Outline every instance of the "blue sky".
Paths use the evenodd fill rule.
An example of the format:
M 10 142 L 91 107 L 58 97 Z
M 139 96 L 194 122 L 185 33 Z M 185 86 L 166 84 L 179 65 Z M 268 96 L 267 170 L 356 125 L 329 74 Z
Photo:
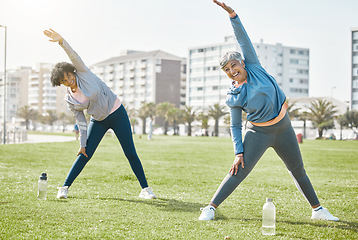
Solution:
M 50 27 L 62 34 L 88 65 L 116 56 L 124 49 L 145 50 L 162 50 L 186 58 L 188 48 L 208 44 L 222 42 L 224 37 L 233 33 L 226 13 L 209 0 L 138 0 L 134 1 L 114 0 L 0 0 L 0 25 L 8 25 L 7 67 L 14 68 L 21 66 L 34 66 L 40 62 L 54 63 L 68 60 L 61 48 L 47 40 L 42 31 Z M 358 27 L 358 0 L 305 0 L 299 1 L 285 0 L 256 0 L 246 1 L 230 0 L 225 2 L 236 10 L 253 42 L 259 42 L 262 38 L 264 43 L 273 44 L 280 43 L 286 46 L 310 48 L 310 95 L 314 97 L 331 95 L 343 101 L 350 100 L 351 57 L 350 52 L 350 31 L 352 27 Z M 0 27 L 0 69 L 3 69 L 4 41 L 4 30 Z

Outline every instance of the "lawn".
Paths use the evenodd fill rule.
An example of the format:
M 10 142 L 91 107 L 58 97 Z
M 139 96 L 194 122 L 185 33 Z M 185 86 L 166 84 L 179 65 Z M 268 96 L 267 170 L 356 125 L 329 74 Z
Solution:
M 253 171 L 227 200 L 217 209 L 215 221 L 197 221 L 200 211 L 209 201 L 229 169 L 233 160 L 232 144 L 230 138 L 162 136 L 155 136 L 151 142 L 144 137 L 135 136 L 135 144 L 145 170 L 148 181 L 158 198 L 154 200 L 145 200 L 138 198 L 140 187 L 129 166 L 115 138 L 106 135 L 94 156 L 71 187 L 68 199 L 56 200 L 57 187 L 61 186 L 73 162 L 79 146 L 77 142 L 0 145 L 0 174 L 1 178 L 0 199 L 0 239 L 224 239 L 228 237 L 232 239 L 358 239 L 358 141 L 349 141 L 307 140 L 300 145 L 306 169 L 322 204 L 340 218 L 339 222 L 310 220 L 311 212 L 309 204 L 295 187 L 294 182 L 282 162 L 272 149 L 268 150 Z M 269 237 L 261 235 L 261 215 L 262 207 L 267 197 L 272 197 L 277 211 L 276 235 Z M 47 201 L 37 201 L 37 181 L 42 171 L 47 173 L 49 183 Z

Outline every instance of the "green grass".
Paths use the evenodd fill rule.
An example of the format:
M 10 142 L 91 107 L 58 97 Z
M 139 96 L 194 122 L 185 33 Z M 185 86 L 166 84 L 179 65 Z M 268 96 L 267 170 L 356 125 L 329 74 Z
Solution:
M 140 187 L 129 166 L 115 138 L 108 136 L 103 140 L 94 156 L 71 187 L 68 200 L 56 200 L 57 187 L 61 186 L 74 160 L 79 146 L 77 142 L 4 145 L 0 146 L 0 174 L 1 178 L 0 199 L 0 239 L 224 239 L 227 235 L 232 239 L 358 239 L 358 200 L 357 196 L 358 176 L 357 168 L 358 158 L 358 141 L 305 141 L 300 145 L 306 169 L 322 204 L 342 221 L 336 222 L 310 220 L 311 211 L 309 205 L 296 188 L 283 163 L 272 149 L 268 150 L 250 175 L 216 211 L 216 219 L 212 221 L 197 221 L 201 209 L 208 203 L 222 180 L 227 173 L 233 160 L 232 144 L 230 138 L 216 138 L 157 136 L 151 141 L 135 136 L 135 143 L 150 185 L 159 198 L 155 200 L 143 200 L 137 197 L 140 191 Z M 273 197 L 277 211 L 276 235 L 271 237 L 261 236 L 261 211 L 266 197 Z M 49 183 L 47 201 L 40 201 L 36 199 L 37 181 L 42 172 L 47 172 Z

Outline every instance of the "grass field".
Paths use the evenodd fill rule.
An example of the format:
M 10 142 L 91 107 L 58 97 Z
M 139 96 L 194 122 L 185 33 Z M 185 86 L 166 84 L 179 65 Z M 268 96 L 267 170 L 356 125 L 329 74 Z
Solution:
M 311 213 L 310 206 L 296 188 L 283 163 L 270 148 L 249 176 L 223 204 L 217 209 L 215 221 L 197 221 L 200 211 L 209 201 L 229 169 L 233 160 L 232 144 L 230 138 L 218 138 L 157 136 L 151 141 L 135 136 L 135 143 L 149 182 L 158 198 L 154 200 L 143 200 L 138 197 L 140 187 L 129 166 L 115 138 L 108 136 L 103 140 L 94 156 L 71 187 L 68 200 L 56 200 L 57 187 L 61 186 L 73 162 L 79 146 L 77 142 L 3 145 L 0 146 L 0 171 L 1 177 L 0 200 L 0 239 L 223 239 L 228 236 L 232 239 L 358 239 L 358 141 L 330 141 L 308 140 L 300 145 L 306 169 L 322 204 L 340 218 L 339 222 L 310 220 Z M 261 235 L 261 211 L 266 197 L 273 197 L 277 212 L 276 235 L 269 237 Z M 46 202 L 37 200 L 37 180 L 42 172 L 47 172 L 49 185 Z

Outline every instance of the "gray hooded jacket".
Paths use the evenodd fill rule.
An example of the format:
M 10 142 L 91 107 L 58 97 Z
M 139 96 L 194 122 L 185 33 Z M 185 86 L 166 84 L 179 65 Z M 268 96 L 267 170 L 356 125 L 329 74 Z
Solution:
M 101 121 L 108 117 L 114 105 L 115 101 L 117 97 L 104 82 L 100 79 L 93 73 L 90 70 L 84 63 L 77 53 L 75 52 L 67 42 L 68 41 L 63 40 L 63 44 L 59 44 L 65 51 L 69 57 L 76 69 L 76 73 L 75 73 L 77 84 L 79 88 L 82 92 L 89 100 L 86 104 L 82 104 L 72 97 L 70 93 L 71 89 L 67 89 L 67 92 L 65 96 L 65 100 L 67 103 L 69 108 L 73 113 L 75 117 L 80 130 L 80 147 L 86 147 L 87 135 L 87 122 L 83 110 L 87 109 L 87 112 L 94 120 Z

